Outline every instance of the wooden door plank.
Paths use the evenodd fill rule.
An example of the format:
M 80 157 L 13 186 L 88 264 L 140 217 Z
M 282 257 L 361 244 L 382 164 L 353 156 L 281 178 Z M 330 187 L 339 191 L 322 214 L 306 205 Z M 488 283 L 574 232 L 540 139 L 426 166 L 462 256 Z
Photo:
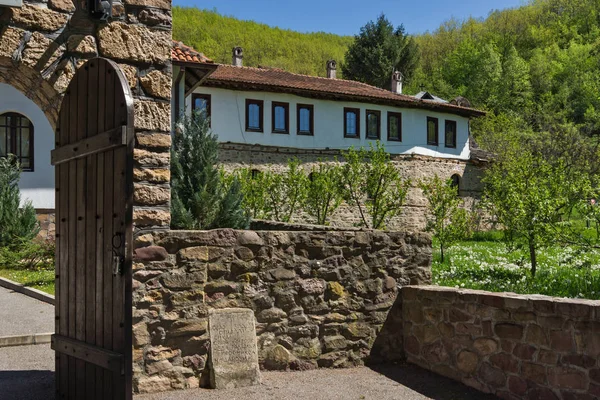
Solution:
M 104 186 L 104 153 L 99 153 L 97 158 L 96 205 L 97 224 L 96 229 L 96 244 L 97 248 L 96 255 L 96 302 L 95 306 L 96 330 L 96 345 L 100 347 L 104 345 L 103 337 L 104 331 L 103 325 L 104 319 L 104 276 L 105 260 L 104 221 L 106 217 L 104 213 L 104 198 L 103 194 Z M 98 96 L 98 108 L 97 123 L 99 132 L 105 132 L 106 88 L 103 83 L 106 72 L 106 63 L 102 60 L 98 60 L 98 71 L 99 81 Z M 103 389 L 104 373 L 103 369 L 96 369 L 96 386 L 98 399 L 102 398 L 100 393 Z
M 119 374 L 123 369 L 123 354 L 112 351 L 80 341 L 57 335 L 52 336 L 51 346 L 53 350 L 67 354 L 82 361 L 96 365 L 106 370 L 112 371 Z
M 113 259 L 113 237 L 114 233 L 113 226 L 113 202 L 114 182 L 115 178 L 113 166 L 113 158 L 114 150 L 104 153 L 104 172 L 105 184 L 103 193 L 104 199 L 104 234 L 105 246 L 104 287 L 104 330 L 103 334 L 104 340 L 104 348 L 113 350 L 112 324 L 113 292 L 113 277 L 112 273 Z M 105 130 L 116 127 L 114 109 L 115 95 L 114 87 L 115 75 L 109 64 L 107 65 L 105 79 L 106 94 L 105 101 Z M 104 379 L 104 398 L 109 399 L 113 399 L 113 387 L 115 383 L 113 379 L 113 373 L 105 370 Z
M 58 165 L 70 161 L 86 157 L 93 154 L 108 151 L 114 148 L 126 145 L 126 126 L 120 126 L 99 134 L 90 135 L 89 131 L 84 133 L 89 136 L 76 142 L 56 149 L 51 152 L 51 165 Z
M 75 337 L 76 331 L 76 283 L 77 265 L 76 261 L 77 247 L 77 211 L 76 207 L 77 191 L 77 169 L 76 160 L 66 165 L 69 171 L 69 223 L 68 232 L 69 236 L 68 257 L 69 281 L 69 295 L 68 299 L 69 317 L 68 337 Z M 70 87 L 71 95 L 70 99 L 69 122 L 69 143 L 77 141 L 77 113 L 79 109 L 78 96 L 77 98 L 78 90 L 77 83 L 75 80 Z M 68 380 L 69 384 L 68 399 L 76 399 L 77 366 L 75 358 L 69 357 L 69 376 Z
M 87 167 L 86 216 L 86 287 L 85 291 L 86 327 L 85 342 L 91 345 L 96 345 L 95 313 L 96 265 L 96 204 L 97 154 L 92 154 L 87 157 Z M 87 64 L 88 68 L 87 96 L 88 100 L 86 132 L 89 140 L 96 136 L 98 132 L 97 116 L 98 112 L 98 68 L 97 61 L 93 60 Z M 96 400 L 96 365 L 86 363 L 86 399 Z
M 86 159 L 78 159 L 72 162 L 77 164 L 77 196 L 76 200 L 77 218 L 77 247 L 76 260 L 77 264 L 76 283 L 76 340 L 85 341 L 86 335 L 86 299 L 85 295 L 86 287 L 86 206 L 87 181 L 86 179 L 88 166 Z M 78 93 L 78 104 L 76 141 L 84 140 L 85 131 L 87 127 L 87 112 L 89 97 L 88 88 L 89 66 L 86 64 L 78 69 L 77 89 Z M 76 361 L 77 369 L 77 398 L 85 398 L 86 376 L 86 369 L 85 362 L 80 359 Z

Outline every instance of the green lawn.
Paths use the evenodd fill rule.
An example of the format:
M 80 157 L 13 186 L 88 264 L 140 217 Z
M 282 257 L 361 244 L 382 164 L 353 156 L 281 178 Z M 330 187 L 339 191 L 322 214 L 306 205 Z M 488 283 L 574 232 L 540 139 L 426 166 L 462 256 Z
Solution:
M 33 271 L 29 270 L 0 269 L 0 277 L 8 279 L 45 292 L 54 295 L 55 293 L 54 279 L 55 277 L 54 270 L 37 270 Z
M 439 249 L 435 251 L 432 269 L 434 285 L 476 289 L 498 292 L 504 291 L 525 294 L 542 294 L 561 297 L 595 299 L 600 301 L 600 254 L 597 250 L 586 252 L 570 247 L 556 246 L 540 250 L 538 256 L 538 271 L 535 278 L 531 278 L 530 265 L 526 252 L 521 250 L 510 253 L 504 243 L 500 241 L 501 233 L 491 233 L 478 240 L 462 242 L 446 250 L 446 258 L 444 263 L 440 262 Z

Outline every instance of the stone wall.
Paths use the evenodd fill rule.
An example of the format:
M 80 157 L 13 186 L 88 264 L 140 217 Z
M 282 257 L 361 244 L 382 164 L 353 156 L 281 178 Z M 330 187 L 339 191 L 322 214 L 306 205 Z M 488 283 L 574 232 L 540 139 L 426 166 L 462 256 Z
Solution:
M 170 106 L 172 72 L 171 67 L 171 2 L 163 0 L 124 0 L 124 4 L 114 1 L 113 6 L 113 17 L 106 21 L 90 18 L 87 0 L 25 0 L 21 8 L 0 7 L 0 82 L 11 85 L 35 102 L 45 114 L 52 127 L 56 128 L 62 96 L 75 72 L 86 60 L 100 56 L 116 61 L 124 71 L 134 96 L 136 139 L 135 200 L 134 221 L 138 227 L 168 227 L 170 220 L 169 208 L 170 194 L 169 188 Z
M 538 295 L 523 296 L 437 287 L 403 287 L 402 292 L 402 303 L 404 326 L 404 346 L 408 361 L 461 382 L 484 392 L 490 392 L 504 399 L 600 399 L 600 301 L 561 299 Z
M 43 210 L 39 209 L 41 210 L 36 210 L 36 216 L 38 221 L 40 225 L 40 231 L 38 234 L 37 238 L 43 240 L 49 240 L 54 241 L 55 237 L 55 214 L 54 210 Z
M 398 155 L 393 157 L 394 162 L 400 170 L 405 178 L 410 178 L 413 184 L 409 191 L 402 213 L 388 224 L 387 228 L 392 230 L 413 229 L 423 230 L 426 224 L 427 202 L 417 184 L 418 179 L 425 179 L 437 174 L 440 178 L 448 179 L 456 174 L 460 176 L 460 195 L 465 201 L 466 207 L 473 209 L 481 197 L 483 186 L 481 180 L 485 165 L 469 161 L 438 158 L 422 156 L 410 156 Z M 226 171 L 232 171 L 239 168 L 251 168 L 261 171 L 269 170 L 280 173 L 286 169 L 288 160 L 295 157 L 299 159 L 303 167 L 308 171 L 320 161 L 331 162 L 344 160 L 339 150 L 308 150 L 266 146 L 223 143 L 220 146 L 219 158 Z M 357 226 L 360 222 L 359 212 L 355 206 L 344 203 L 332 216 L 331 225 L 345 227 Z M 294 217 L 294 222 L 313 223 L 307 215 L 299 214 Z
M 209 308 L 247 307 L 255 312 L 260 363 L 263 368 L 281 370 L 355 366 L 370 361 L 402 358 L 401 315 L 395 304 L 399 286 L 430 283 L 431 239 L 427 234 L 397 233 L 373 231 L 240 231 L 222 229 L 210 231 L 160 231 L 139 236 L 135 254 L 133 295 L 134 387 L 137 392 L 150 392 L 199 386 L 204 376 L 208 350 L 207 317 Z

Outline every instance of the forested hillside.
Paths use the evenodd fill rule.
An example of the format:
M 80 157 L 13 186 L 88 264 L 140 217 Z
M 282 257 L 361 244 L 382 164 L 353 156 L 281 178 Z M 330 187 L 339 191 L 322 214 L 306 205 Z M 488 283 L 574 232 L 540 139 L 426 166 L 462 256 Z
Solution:
M 406 93 L 416 93 L 423 88 L 449 100 L 460 94 L 469 99 L 474 106 L 488 110 L 498 117 L 482 121 L 475 129 L 488 131 L 497 129 L 499 123 L 504 130 L 507 125 L 525 126 L 535 131 L 547 131 L 568 123 L 584 134 L 600 132 L 600 57 L 600 0 L 531 0 L 529 4 L 519 8 L 493 12 L 484 20 L 469 19 L 464 21 L 450 20 L 444 23 L 434 32 L 415 37 L 420 53 L 420 60 L 412 79 L 404 85 Z M 326 60 L 332 58 L 343 64 L 345 53 L 353 38 L 324 33 L 304 34 L 220 15 L 213 11 L 174 7 L 174 38 L 193 46 L 218 62 L 230 63 L 232 47 L 239 45 L 245 48 L 244 65 L 263 65 L 282 68 L 294 72 L 324 76 Z
M 306 34 L 272 27 L 251 21 L 243 21 L 230 17 L 220 15 L 214 11 L 177 7 L 173 8 L 173 36 L 175 40 L 182 41 L 220 63 L 231 63 L 231 49 L 236 46 L 244 47 L 244 64 L 248 66 L 256 66 L 260 65 L 279 68 L 303 74 L 325 76 L 326 70 L 326 61 L 330 59 L 343 60 L 346 49 L 353 39 L 323 32 Z

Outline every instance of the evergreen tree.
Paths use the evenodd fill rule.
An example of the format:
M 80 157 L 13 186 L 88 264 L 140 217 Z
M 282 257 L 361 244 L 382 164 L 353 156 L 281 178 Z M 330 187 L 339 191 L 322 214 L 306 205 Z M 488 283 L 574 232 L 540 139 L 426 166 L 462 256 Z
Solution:
M 0 158 L 0 247 L 16 248 L 25 241 L 33 239 L 39 231 L 39 224 L 37 220 L 35 210 L 30 201 L 25 202 L 21 208 L 21 199 L 18 184 L 20 177 L 20 169 L 18 163 L 12 155 L 6 158 Z
M 227 181 L 216 167 L 218 160 L 218 143 L 215 135 L 210 132 L 209 121 L 204 113 L 196 113 L 190 118 L 184 118 L 177 126 L 172 152 L 172 227 L 178 229 L 204 229 L 227 228 L 246 229 L 249 224 L 249 218 L 242 210 L 241 205 L 243 198 L 239 182 L 235 179 Z
M 392 73 L 397 70 L 403 74 L 405 79 L 410 79 L 417 65 L 419 58 L 418 48 L 413 38 L 406 34 L 403 25 L 395 28 L 389 20 L 382 13 L 375 22 L 371 21 L 361 28 L 360 34 L 356 36 L 354 42 L 349 46 L 342 69 L 343 74 L 345 79 L 355 80 L 379 87 L 390 89 Z

